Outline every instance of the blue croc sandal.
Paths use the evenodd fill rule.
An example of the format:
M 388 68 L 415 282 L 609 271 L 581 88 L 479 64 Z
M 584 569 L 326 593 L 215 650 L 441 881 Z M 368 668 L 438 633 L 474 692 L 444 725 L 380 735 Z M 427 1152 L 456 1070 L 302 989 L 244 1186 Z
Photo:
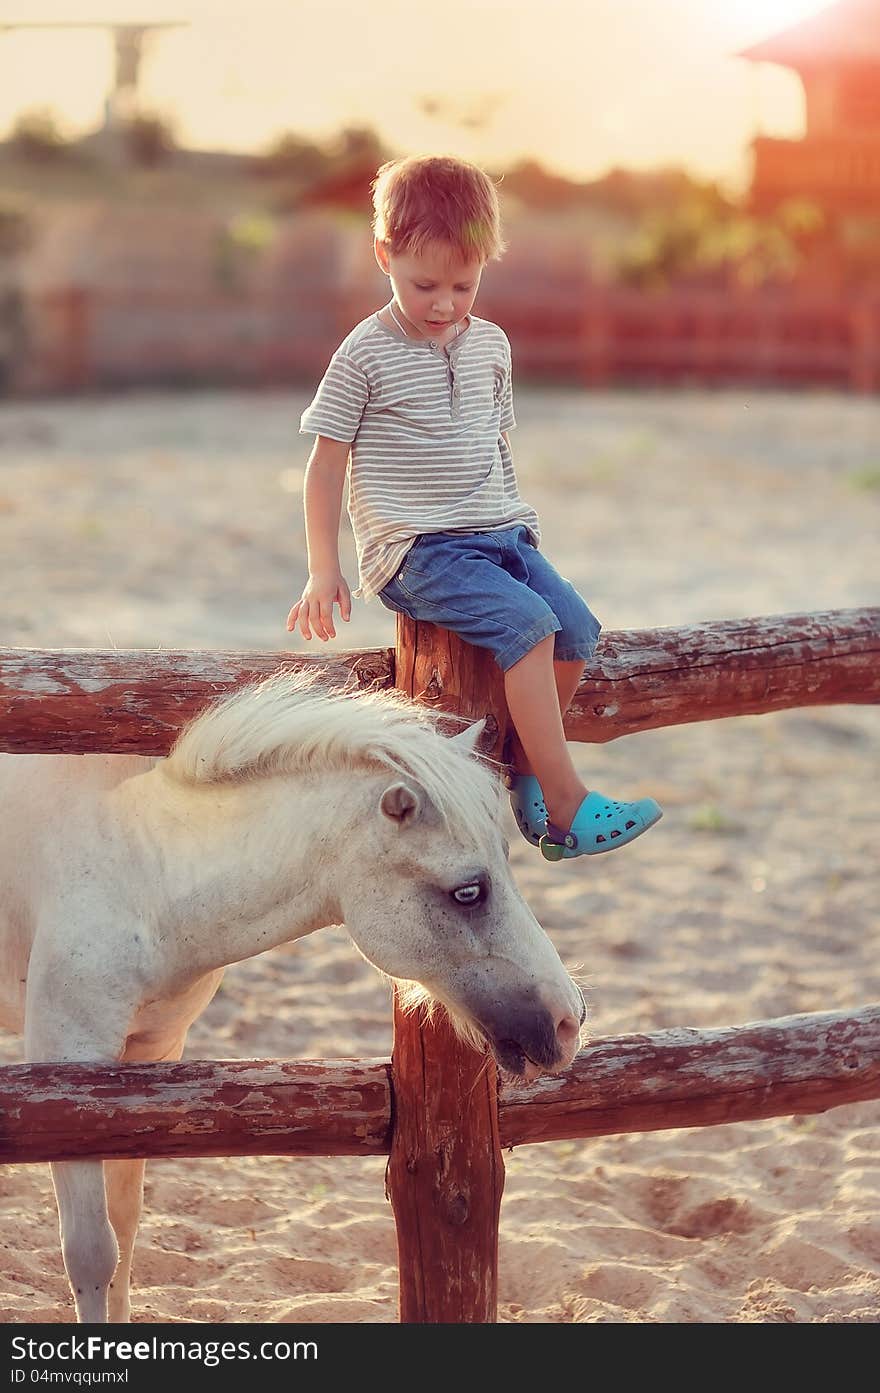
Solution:
M 653 826 L 662 816 L 662 809 L 652 797 L 623 803 L 611 799 L 594 790 L 584 799 L 576 813 L 570 829 L 566 830 L 548 820 L 545 833 L 540 840 L 540 849 L 546 860 L 553 861 L 584 855 L 600 854 L 629 843 Z
M 547 813 L 540 784 L 535 776 L 512 773 L 508 773 L 505 777 L 504 782 L 510 794 L 510 804 L 517 824 L 524 838 L 533 846 L 538 846 L 546 829 Z

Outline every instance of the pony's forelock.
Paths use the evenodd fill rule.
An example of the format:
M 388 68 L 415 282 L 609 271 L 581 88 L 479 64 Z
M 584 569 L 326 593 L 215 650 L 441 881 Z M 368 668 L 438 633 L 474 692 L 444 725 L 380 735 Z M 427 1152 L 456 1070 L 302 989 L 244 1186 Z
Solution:
M 499 817 L 499 787 L 490 770 L 462 747 L 440 734 L 435 715 L 395 689 L 365 691 L 327 679 L 320 671 L 281 671 L 224 697 L 194 718 L 182 731 L 163 764 L 166 775 L 179 783 L 196 784 L 238 783 L 258 778 L 297 773 L 380 768 L 420 784 L 454 835 Z

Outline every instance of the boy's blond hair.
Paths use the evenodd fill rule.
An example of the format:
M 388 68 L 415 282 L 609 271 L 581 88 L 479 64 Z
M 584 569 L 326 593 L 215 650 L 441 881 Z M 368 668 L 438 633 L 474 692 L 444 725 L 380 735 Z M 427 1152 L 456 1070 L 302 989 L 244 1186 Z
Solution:
M 392 161 L 382 165 L 372 183 L 374 212 L 373 233 L 394 254 L 409 252 L 417 255 L 431 244 L 445 244 L 465 261 L 498 259 L 506 248 L 501 233 L 500 209 L 495 185 L 486 173 L 473 164 L 451 157 L 411 156 Z

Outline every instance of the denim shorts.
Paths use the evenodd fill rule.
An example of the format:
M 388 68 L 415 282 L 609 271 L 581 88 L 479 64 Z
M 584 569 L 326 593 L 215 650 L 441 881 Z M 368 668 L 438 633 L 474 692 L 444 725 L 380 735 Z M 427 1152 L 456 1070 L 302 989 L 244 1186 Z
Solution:
M 502 670 L 507 671 L 544 638 L 555 633 L 554 658 L 561 661 L 589 661 L 595 651 L 601 626 L 576 590 L 535 547 L 525 526 L 519 525 L 505 530 L 469 533 L 430 533 L 417 536 L 395 577 L 378 593 L 386 608 L 448 629 L 472 644 L 490 649 Z

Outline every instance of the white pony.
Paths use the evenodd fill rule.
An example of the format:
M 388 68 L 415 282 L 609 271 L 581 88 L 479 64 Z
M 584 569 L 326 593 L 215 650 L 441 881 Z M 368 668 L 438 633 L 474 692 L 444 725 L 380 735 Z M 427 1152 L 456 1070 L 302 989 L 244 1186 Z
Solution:
M 458 1029 L 489 1044 L 502 1068 L 524 1078 L 565 1068 L 577 1052 L 584 1000 L 513 883 L 506 857 L 496 779 L 474 755 L 480 725 L 445 739 L 428 713 L 398 693 L 353 694 L 297 672 L 279 675 L 227 697 L 192 721 L 166 759 L 123 756 L 8 755 L 0 759 L 0 941 L 0 1024 L 24 1032 L 27 1062 L 178 1060 L 190 1025 L 213 998 L 225 966 L 333 923 L 344 923 L 359 951 L 383 973 L 420 985 L 448 1008 Z M 82 1322 L 127 1320 L 132 1251 L 142 1206 L 143 1161 L 69 1161 L 52 1165 L 65 1265 Z

